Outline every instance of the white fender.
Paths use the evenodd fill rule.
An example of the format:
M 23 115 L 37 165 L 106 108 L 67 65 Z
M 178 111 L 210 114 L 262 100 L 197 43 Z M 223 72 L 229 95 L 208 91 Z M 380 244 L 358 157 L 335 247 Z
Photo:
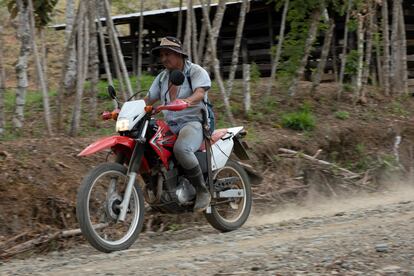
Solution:
M 232 138 L 244 128 L 240 126 L 238 127 L 228 128 L 227 130 L 227 134 L 225 135 L 214 144 L 212 146 L 212 158 L 211 162 L 213 171 L 221 168 L 224 167 L 228 160 L 233 149 L 234 143 Z

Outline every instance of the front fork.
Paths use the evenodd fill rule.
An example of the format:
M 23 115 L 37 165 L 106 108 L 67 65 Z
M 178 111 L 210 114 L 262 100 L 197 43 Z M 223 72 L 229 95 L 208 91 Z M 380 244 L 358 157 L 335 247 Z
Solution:
M 135 182 L 138 170 L 139 170 L 144 153 L 145 141 L 145 136 L 149 121 L 147 120 L 144 125 L 142 130 L 141 135 L 136 141 L 132 155 L 129 163 L 127 175 L 128 182 L 125 190 L 124 195 L 122 202 L 119 207 L 120 207 L 120 213 L 118 217 L 118 221 L 124 222 L 129 204 L 133 186 Z

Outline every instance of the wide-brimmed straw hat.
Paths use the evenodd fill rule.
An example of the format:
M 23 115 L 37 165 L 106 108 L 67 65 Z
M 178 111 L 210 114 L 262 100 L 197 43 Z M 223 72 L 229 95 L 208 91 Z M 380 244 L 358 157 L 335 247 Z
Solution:
M 183 51 L 181 42 L 180 40 L 176 38 L 171 36 L 167 36 L 167 37 L 162 38 L 159 46 L 155 47 L 151 50 L 152 55 L 157 56 L 157 58 L 160 54 L 160 50 L 163 49 L 168 49 L 175 52 L 180 54 L 183 55 L 184 58 L 188 58 L 188 55 Z

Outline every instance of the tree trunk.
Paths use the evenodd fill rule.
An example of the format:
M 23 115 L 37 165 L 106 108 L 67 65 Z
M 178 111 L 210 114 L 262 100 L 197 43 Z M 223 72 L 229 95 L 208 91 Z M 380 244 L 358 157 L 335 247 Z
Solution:
M 56 104 L 57 120 L 57 126 L 58 130 L 62 130 L 62 97 L 65 90 L 66 92 L 65 79 L 66 73 L 69 68 L 68 66 L 72 49 L 72 45 L 74 45 L 75 37 L 78 31 L 78 23 L 84 16 L 85 12 L 85 8 L 82 1 L 78 4 L 78 8 L 75 19 L 73 22 L 72 31 L 69 38 L 66 43 L 65 49 L 64 56 L 61 69 L 61 77 L 57 94 Z
M 238 64 L 240 47 L 241 40 L 243 33 L 244 26 L 246 14 L 249 8 L 248 6 L 249 4 L 248 0 L 243 0 L 240 10 L 239 18 L 234 45 L 233 51 L 232 58 L 231 66 L 227 83 L 227 95 L 230 96 L 232 91 L 233 83 Z
M 143 10 L 144 12 L 143 4 L 144 0 L 140 0 L 140 16 L 139 25 L 138 44 L 138 55 L 137 74 L 137 84 L 136 82 L 137 91 L 141 91 L 142 67 L 142 60 L 143 40 L 143 27 L 144 21 Z
M 19 56 L 18 61 L 15 67 L 16 69 L 17 83 L 16 98 L 16 102 L 14 115 L 13 120 L 13 124 L 16 129 L 20 129 L 23 127 L 24 119 L 24 109 L 28 83 L 27 67 L 29 54 L 30 54 L 30 35 L 29 18 L 28 9 L 24 5 L 22 0 L 16 0 L 19 12 L 19 24 L 18 31 L 17 35 L 21 43 Z
M 358 62 L 357 71 L 356 84 L 355 95 L 354 100 L 356 101 L 361 98 L 364 102 L 365 95 L 361 94 L 362 92 L 363 94 L 362 87 L 362 74 L 364 62 L 364 18 L 362 14 L 358 14 L 358 27 L 357 31 L 358 39 L 358 49 L 357 47 L 358 55 Z
M 345 68 L 347 56 L 348 38 L 348 26 L 352 5 L 352 0 L 348 0 L 347 11 L 345 21 L 343 46 L 341 58 L 341 62 L 339 76 L 339 86 L 337 98 L 340 99 L 342 95 L 343 89 L 343 83 Z
M 42 69 L 42 64 L 37 47 L 35 35 L 35 24 L 33 4 L 32 0 L 28 0 L 29 18 L 30 30 L 31 36 L 32 48 L 34 56 L 34 60 L 36 65 L 36 69 L 38 77 L 38 81 L 39 87 L 42 92 L 43 103 L 44 113 L 44 117 L 47 131 L 49 135 L 53 135 L 52 127 L 49 100 L 48 90 L 46 85 L 43 68 Z
M 320 59 L 317 70 L 313 76 L 313 80 L 312 85 L 311 92 L 314 92 L 320 84 L 322 76 L 324 73 L 325 68 L 328 55 L 331 47 L 332 37 L 334 32 L 335 24 L 333 19 L 330 19 L 328 28 L 325 34 L 323 47 L 322 50 Z
M 224 15 L 226 7 L 226 1 L 224 0 L 219 0 L 218 6 L 217 6 L 215 15 L 212 26 L 212 30 L 211 34 L 209 31 L 209 35 L 213 35 L 213 39 L 214 45 L 217 45 L 217 41 L 220 29 L 221 29 L 222 22 Z M 203 66 L 206 67 L 210 68 L 211 59 L 210 61 L 211 53 L 211 47 L 210 42 L 207 48 L 205 56 L 204 54 Z M 208 18 L 211 26 L 211 23 L 209 17 Z M 207 27 L 207 23 L 205 22 L 205 23 Z
M 195 11 L 192 7 L 191 12 L 192 30 L 192 35 L 191 33 L 192 41 L 192 52 L 193 62 L 197 64 L 199 64 L 199 59 L 197 50 L 198 48 L 198 44 L 197 40 L 198 36 L 197 31 L 197 22 L 195 14 Z
M 384 56 L 383 61 L 384 59 L 383 66 L 383 75 L 384 91 L 385 95 L 389 96 L 390 94 L 390 49 L 389 32 L 388 11 L 388 5 L 387 0 L 383 0 L 382 5 L 382 30 L 383 46 Z
M 182 34 L 182 8 L 183 0 L 180 0 L 179 3 L 179 11 L 178 18 L 177 33 L 177 37 L 181 42 L 182 38 L 181 40 Z
M 376 7 L 374 3 L 368 3 L 369 7 L 368 12 L 368 25 L 366 29 L 366 44 L 365 61 L 363 70 L 362 85 L 365 86 L 368 84 L 368 78 L 369 78 L 371 62 L 372 52 L 373 36 L 372 36 L 374 20 L 375 17 Z
M 47 60 L 48 50 L 47 50 L 45 34 L 45 29 L 43 28 L 41 29 L 40 30 L 40 40 L 41 54 L 41 58 L 43 71 L 44 79 L 47 88 L 48 87 L 49 89 L 48 78 L 48 65 Z
M 110 46 L 111 52 L 113 69 L 115 73 L 115 77 L 118 81 L 120 91 L 124 100 L 128 98 L 127 94 L 125 90 L 125 87 L 121 71 L 120 61 L 119 58 L 115 44 L 115 40 L 113 36 L 111 34 L 110 28 L 106 25 L 106 29 Z
M 204 0 L 200 0 L 201 6 L 202 4 L 202 9 L 204 20 L 207 25 L 207 30 L 209 34 L 209 42 L 213 60 L 214 66 L 213 65 L 215 78 L 218 85 L 223 98 L 223 100 L 227 116 L 232 124 L 235 122 L 232 114 L 229 99 L 225 90 L 224 83 L 220 74 L 220 66 L 219 62 L 217 58 L 216 47 L 216 41 L 214 38 L 213 29 L 212 29 L 208 13 L 207 14 L 207 9 L 204 3 Z
M 244 104 L 244 112 L 247 117 L 251 108 L 251 104 L 250 85 L 250 68 L 251 68 L 250 64 L 243 64 L 243 84 Z
M 207 29 L 206 28 L 206 24 L 204 24 L 204 20 L 202 18 L 202 23 L 199 40 L 198 47 L 198 51 L 197 49 L 198 55 L 199 61 L 205 60 L 204 59 L 204 52 Z M 210 14 L 210 12 L 211 0 L 208 0 L 207 7 L 208 14 Z
M 75 44 L 74 40 L 70 46 L 70 53 L 67 68 L 68 68 L 65 74 L 65 78 L 64 83 L 66 90 L 67 94 L 74 89 L 76 81 L 76 57 Z M 66 16 L 66 23 L 65 27 L 66 39 L 66 43 L 68 42 L 71 34 L 74 21 L 75 7 L 74 0 L 66 0 L 66 8 L 65 12 Z
M 69 135 L 73 137 L 77 136 L 79 129 L 81 113 L 81 106 L 85 76 L 85 70 L 84 72 L 85 67 L 82 62 L 77 62 L 77 78 L 76 93 L 74 105 L 72 114 L 71 127 L 70 125 Z M 85 42 L 85 34 L 84 34 L 86 22 L 85 22 L 84 18 L 79 18 L 78 26 L 77 39 L 77 61 L 83 61 L 86 59 L 85 52 L 86 45 Z M 81 1 L 80 5 L 84 6 L 85 2 Z
M 383 75 L 383 71 L 381 61 L 382 61 L 381 54 L 381 48 L 379 36 L 379 32 L 377 24 L 377 19 L 378 19 L 377 15 L 375 15 L 373 27 L 373 33 L 375 34 L 374 39 L 375 44 L 376 64 L 376 72 L 378 80 L 378 83 L 379 87 L 383 87 L 384 86 Z
M 5 130 L 5 124 L 6 120 L 5 119 L 4 100 L 5 96 L 6 78 L 4 63 L 3 50 L 3 26 L 0 26 L 0 137 L 4 136 Z
M 122 72 L 122 75 L 126 85 L 128 93 L 128 97 L 131 97 L 133 93 L 132 94 L 132 89 L 125 62 L 122 52 L 122 51 L 115 29 L 110 12 L 110 7 L 108 1 L 109 0 L 104 0 L 105 9 L 106 15 L 106 21 L 108 29 L 114 43 L 114 45 L 119 62 L 120 67 Z
M 109 64 L 108 57 L 105 40 L 103 33 L 104 33 L 101 21 L 100 20 L 98 13 L 97 15 L 97 20 L 98 30 L 100 45 L 101 52 L 103 59 L 105 70 L 106 75 L 108 83 L 112 86 L 113 86 L 113 79 Z
M 400 59 L 401 55 L 400 35 L 398 24 L 399 20 L 399 8 L 401 4 L 399 0 L 393 0 L 392 19 L 391 42 L 392 42 L 391 61 L 391 68 L 390 73 L 392 92 L 394 94 L 401 94 L 401 77 L 399 74 L 399 70 L 401 62 Z
M 285 2 L 281 21 L 281 25 L 278 38 L 278 43 L 275 55 L 273 60 L 272 61 L 271 74 L 269 83 L 267 91 L 267 95 L 268 97 L 271 93 L 271 92 L 274 82 L 276 75 L 278 65 L 281 54 L 283 42 L 284 42 L 285 28 L 287 14 L 289 6 L 289 0 L 285 0 Z
M 304 50 L 304 55 L 301 60 L 299 67 L 296 72 L 296 73 L 288 90 L 289 95 L 293 96 L 296 92 L 297 85 L 299 81 L 303 76 L 305 67 L 308 61 L 308 57 L 312 48 L 312 46 L 315 40 L 318 28 L 318 26 L 321 14 L 321 9 L 323 8 L 316 8 L 312 13 L 310 21 L 310 25 L 307 39 L 306 40 Z
M 183 48 L 186 53 L 187 53 L 189 61 L 190 60 L 192 60 L 192 50 L 191 45 L 192 37 L 191 39 L 192 29 L 192 11 L 191 13 L 192 7 L 192 0 L 187 0 L 186 20 L 185 32 L 184 39 Z
M 88 17 L 89 21 L 89 25 L 88 27 L 90 36 L 89 39 L 90 43 L 89 44 L 90 53 L 89 51 L 89 74 L 91 86 L 90 87 L 90 97 L 89 95 L 90 103 L 90 110 L 88 110 L 90 121 L 91 126 L 96 127 L 97 121 L 97 97 L 98 91 L 97 87 L 99 79 L 99 66 L 97 33 L 96 25 L 95 20 L 97 15 L 96 11 L 97 11 L 96 1 L 88 1 L 88 9 L 89 15 Z
M 404 16 L 404 12 L 402 2 L 401 3 L 399 8 L 400 14 L 398 18 L 399 18 L 399 27 L 401 35 L 400 34 L 401 40 L 401 69 L 402 85 L 402 89 L 403 93 L 407 95 L 409 93 L 408 88 L 408 76 L 407 55 L 407 49 L 406 32 Z

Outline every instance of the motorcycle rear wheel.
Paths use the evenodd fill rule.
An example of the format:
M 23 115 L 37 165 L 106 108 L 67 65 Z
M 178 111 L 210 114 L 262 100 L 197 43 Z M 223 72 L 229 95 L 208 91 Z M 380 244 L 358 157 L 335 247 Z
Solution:
M 128 211 L 126 215 L 125 221 L 121 222 L 117 220 L 119 213 L 119 205 L 123 199 L 123 195 L 127 182 L 127 168 L 121 164 L 113 163 L 104 163 L 91 170 L 90 172 L 83 180 L 77 195 L 77 206 L 76 211 L 78 220 L 82 233 L 89 243 L 98 250 L 107 253 L 127 249 L 134 243 L 142 229 L 144 218 L 144 200 L 142 192 L 136 181 L 132 190 Z
M 249 178 L 247 174 L 239 164 L 229 159 L 225 166 L 214 172 L 213 180 L 223 177 L 237 177 L 238 181 L 234 183 L 232 189 L 242 189 L 243 191 L 244 197 L 231 199 L 229 203 L 227 198 L 223 199 L 219 199 L 211 207 L 211 213 L 204 213 L 207 220 L 213 227 L 222 232 L 227 232 L 235 230 L 241 227 L 246 222 L 251 210 L 252 201 L 251 186 Z

